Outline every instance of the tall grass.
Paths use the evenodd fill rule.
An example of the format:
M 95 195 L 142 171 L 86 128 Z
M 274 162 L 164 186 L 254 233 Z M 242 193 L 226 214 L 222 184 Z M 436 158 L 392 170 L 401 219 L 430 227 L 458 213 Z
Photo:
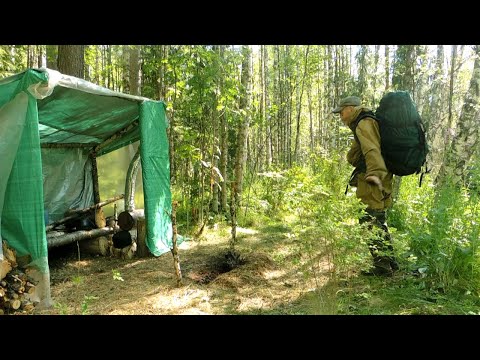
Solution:
M 310 272 L 316 277 L 319 273 L 320 266 L 314 264 L 321 250 L 334 266 L 331 270 L 333 275 L 341 278 L 368 267 L 372 261 L 366 245 L 371 233 L 357 223 L 365 206 L 355 197 L 355 190 L 351 188 L 345 196 L 345 188 L 351 169 L 339 155 L 328 158 L 313 155 L 309 167 L 296 167 L 284 172 L 273 172 L 260 176 L 252 193 L 251 218 L 262 218 L 255 214 L 280 217 L 290 222 L 299 247 L 298 251 L 310 259 Z M 449 185 L 438 187 L 433 185 L 431 179 L 427 177 L 419 188 L 417 176 L 403 177 L 399 195 L 394 205 L 386 214 L 396 254 L 402 268 L 407 274 L 411 271 L 418 276 L 426 288 L 442 293 L 451 292 L 480 294 L 480 265 L 478 254 L 480 212 L 479 197 L 477 193 Z
M 447 182 L 442 186 L 434 186 L 429 179 L 419 188 L 415 177 L 408 177 L 403 179 L 399 197 L 390 214 L 391 224 L 396 227 L 403 241 L 408 244 L 405 258 L 410 260 L 410 268 L 417 270 L 430 288 L 442 292 L 456 291 L 480 293 L 480 271 L 478 253 L 480 213 L 479 199 L 478 194 L 451 184 Z
M 364 269 L 368 267 L 371 261 L 366 242 L 370 234 L 357 222 L 365 206 L 356 198 L 352 189 L 345 195 L 345 188 L 352 168 L 336 155 L 329 158 L 313 155 L 310 160 L 311 167 L 296 167 L 281 173 L 270 173 L 261 175 L 258 185 L 260 190 L 255 191 L 257 203 L 261 204 L 268 214 L 282 217 L 290 224 L 294 235 L 297 239 L 298 250 L 301 255 L 309 259 L 305 262 L 310 264 L 310 271 L 316 277 L 320 275 L 320 253 L 323 259 L 327 257 L 333 266 L 330 270 L 330 275 L 348 276 L 353 271 Z

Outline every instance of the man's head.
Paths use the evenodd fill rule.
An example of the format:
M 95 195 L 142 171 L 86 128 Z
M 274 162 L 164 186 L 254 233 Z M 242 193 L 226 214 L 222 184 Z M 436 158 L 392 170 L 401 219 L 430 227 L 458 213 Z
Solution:
M 340 118 L 345 122 L 353 111 L 356 106 L 360 106 L 361 104 L 360 98 L 359 98 L 355 96 L 349 96 L 340 100 L 339 104 L 332 112 L 336 114 L 340 114 Z
M 358 106 L 362 105 L 361 104 L 360 98 L 359 98 L 355 96 L 348 96 L 348 97 L 341 99 L 338 106 L 331 112 L 336 113 L 340 113 L 343 109 L 344 108 L 348 106 L 354 106 L 352 107 Z

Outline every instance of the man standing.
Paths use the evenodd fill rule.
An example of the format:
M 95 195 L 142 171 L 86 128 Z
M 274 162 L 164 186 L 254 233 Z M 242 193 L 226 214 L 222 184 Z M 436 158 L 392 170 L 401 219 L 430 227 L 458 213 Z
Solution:
M 386 209 L 390 207 L 392 202 L 391 198 L 393 174 L 387 170 L 381 151 L 379 126 L 377 121 L 373 118 L 373 111 L 361 105 L 360 99 L 355 96 L 349 96 L 340 101 L 339 106 L 334 109 L 332 113 L 339 114 L 342 122 L 354 132 L 354 139 L 347 155 L 347 161 L 355 168 L 350 179 L 349 184 L 356 187 L 356 196 L 367 206 L 366 210 L 367 214 L 360 219 L 360 223 L 368 222 L 370 231 L 375 227 L 381 229 L 381 237 L 373 235 L 369 242 L 369 249 L 373 259 L 373 270 L 367 274 L 390 276 L 398 269 L 398 265 L 393 255 L 393 249 L 390 236 L 386 222 Z

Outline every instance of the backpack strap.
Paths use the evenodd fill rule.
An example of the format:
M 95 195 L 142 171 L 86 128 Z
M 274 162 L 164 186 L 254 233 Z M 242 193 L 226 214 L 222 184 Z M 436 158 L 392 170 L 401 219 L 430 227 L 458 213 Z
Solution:
M 355 139 L 358 143 L 360 143 L 356 134 L 356 129 L 360 121 L 368 117 L 373 119 L 377 121 L 378 123 L 378 117 L 377 119 L 372 111 L 361 112 L 360 114 L 357 118 L 351 125 L 350 127 L 354 135 Z
M 365 160 L 358 165 L 358 166 L 354 168 L 353 172 L 351 174 L 346 187 L 345 191 L 345 195 L 347 195 L 349 186 L 352 181 L 358 173 L 364 172 L 366 171 L 366 167 Z
M 349 126 L 353 133 L 355 140 L 360 146 L 360 142 L 356 134 L 356 129 L 358 125 L 358 124 L 362 119 L 367 118 L 367 117 L 372 118 L 378 121 L 378 119 L 377 119 L 372 111 L 365 111 L 367 112 L 362 112 L 353 123 Z M 366 172 L 366 162 L 364 157 L 362 153 L 360 160 L 359 160 L 357 164 L 356 163 L 355 168 L 351 174 L 345 190 L 345 195 L 347 194 L 349 185 L 355 176 L 360 173 L 365 172 Z
M 360 146 L 360 142 L 356 134 L 356 129 L 360 121 L 367 117 L 375 119 L 378 123 L 378 119 L 377 119 L 372 111 L 361 112 L 360 114 L 355 121 L 351 124 L 350 129 L 352 130 L 355 140 Z M 366 172 L 366 162 L 364 157 L 362 153 L 360 160 L 356 166 L 354 171 L 351 176 L 350 180 L 357 174 L 361 172 Z

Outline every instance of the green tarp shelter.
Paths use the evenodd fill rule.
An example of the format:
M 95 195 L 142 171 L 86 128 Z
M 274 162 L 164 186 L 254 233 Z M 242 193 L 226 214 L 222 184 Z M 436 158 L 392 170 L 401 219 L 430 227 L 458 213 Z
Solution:
M 48 247 L 45 230 L 45 225 L 63 217 L 64 212 L 70 208 L 84 208 L 94 204 L 91 170 L 95 165 L 95 158 L 139 140 L 142 170 L 147 246 L 153 255 L 158 256 L 172 249 L 171 202 L 167 129 L 167 122 L 164 102 L 112 91 L 89 82 L 48 69 L 30 69 L 16 75 L 0 80 L 0 222 L 0 237 L 21 256 L 28 256 L 31 261 L 27 266 L 37 270 L 38 276 L 38 299 L 45 307 L 50 305 L 50 292 L 48 258 Z M 4 257 L 0 249 L 0 261 Z

